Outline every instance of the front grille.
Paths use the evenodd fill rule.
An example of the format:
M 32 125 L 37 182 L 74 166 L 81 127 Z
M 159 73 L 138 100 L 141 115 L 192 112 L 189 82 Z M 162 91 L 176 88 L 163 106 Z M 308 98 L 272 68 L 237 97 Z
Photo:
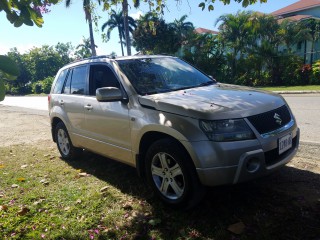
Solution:
M 260 114 L 248 117 L 248 119 L 250 122 L 260 134 L 264 134 L 278 129 L 284 126 L 290 122 L 291 120 L 291 115 L 286 105 L 274 110 Z M 281 123 L 280 121 L 275 118 L 275 116 L 277 116 L 281 119 Z
M 271 166 L 280 161 L 290 154 L 296 148 L 297 144 L 297 137 L 296 137 L 292 139 L 292 148 L 285 152 L 280 155 L 279 154 L 279 150 L 280 149 L 276 148 L 270 151 L 266 152 L 265 153 L 265 162 L 267 166 Z

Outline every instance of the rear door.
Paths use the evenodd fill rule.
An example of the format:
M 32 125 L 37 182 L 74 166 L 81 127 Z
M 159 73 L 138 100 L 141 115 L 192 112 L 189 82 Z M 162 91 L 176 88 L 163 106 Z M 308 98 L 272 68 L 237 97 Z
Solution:
M 72 142 L 76 145 L 82 145 L 84 132 L 83 129 L 85 124 L 84 109 L 84 95 L 88 92 L 87 85 L 87 80 L 88 66 L 82 65 L 70 69 L 70 70 L 63 88 L 62 93 L 58 102 L 63 110 L 64 114 L 63 119 L 64 117 Z
M 89 85 L 89 94 L 84 98 L 85 118 L 85 128 L 86 134 L 89 138 L 88 140 L 89 148 L 94 151 L 114 159 L 131 164 L 132 164 L 131 143 L 131 136 L 128 112 L 129 112 L 127 103 L 122 101 L 102 102 L 98 102 L 95 96 L 96 89 L 104 87 L 115 87 L 122 89 L 120 82 L 117 76 L 108 64 L 90 64 Z

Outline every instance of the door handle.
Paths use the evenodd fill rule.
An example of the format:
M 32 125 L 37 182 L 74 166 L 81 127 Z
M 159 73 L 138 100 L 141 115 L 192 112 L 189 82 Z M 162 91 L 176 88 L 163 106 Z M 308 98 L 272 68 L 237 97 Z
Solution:
M 93 109 L 92 105 L 88 104 L 83 107 L 88 110 L 92 110 Z

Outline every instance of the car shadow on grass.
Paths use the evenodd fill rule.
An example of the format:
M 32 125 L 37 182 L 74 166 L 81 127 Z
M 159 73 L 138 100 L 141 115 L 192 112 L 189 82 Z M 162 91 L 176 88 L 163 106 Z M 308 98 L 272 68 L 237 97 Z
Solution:
M 320 175 L 315 173 L 286 166 L 270 176 L 237 185 L 216 187 L 209 188 L 206 196 L 198 206 L 189 211 L 177 210 L 164 206 L 154 195 L 143 179 L 139 178 L 134 168 L 91 153 L 86 152 L 82 158 L 77 161 L 68 162 L 73 168 L 80 169 L 110 184 L 121 191 L 143 201 L 148 201 L 152 214 L 142 217 L 138 215 L 133 217 L 130 223 L 126 225 L 126 231 L 131 232 L 130 239 L 151 239 L 155 238 L 168 239 L 297 239 L 320 239 Z

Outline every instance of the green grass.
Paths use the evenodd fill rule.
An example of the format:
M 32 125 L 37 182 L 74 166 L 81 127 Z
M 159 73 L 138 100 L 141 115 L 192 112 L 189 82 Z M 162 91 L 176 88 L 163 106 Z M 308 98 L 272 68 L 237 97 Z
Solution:
M 179 211 L 163 206 L 144 183 L 137 175 L 134 169 L 122 164 L 88 153 L 76 161 L 68 162 L 61 160 L 56 150 L 48 147 L 39 149 L 35 146 L 15 146 L 13 147 L 0 147 L 0 239 L 139 239 L 273 239 L 316 239 L 320 232 L 320 222 L 313 205 L 302 201 L 300 196 L 294 196 L 288 193 L 297 187 L 296 183 L 292 181 L 293 175 L 300 176 L 302 171 L 287 167 L 281 172 L 270 177 L 235 186 L 213 188 L 208 190 L 208 194 L 202 203 L 195 209 L 188 211 Z M 246 226 L 242 234 L 237 235 L 227 230 L 230 225 L 242 221 Z M 314 183 L 320 180 L 318 175 L 312 176 Z M 104 191 L 100 190 L 105 187 Z
M 288 86 L 270 87 L 260 87 L 260 89 L 271 91 L 320 91 L 320 85 L 309 85 L 305 86 Z

